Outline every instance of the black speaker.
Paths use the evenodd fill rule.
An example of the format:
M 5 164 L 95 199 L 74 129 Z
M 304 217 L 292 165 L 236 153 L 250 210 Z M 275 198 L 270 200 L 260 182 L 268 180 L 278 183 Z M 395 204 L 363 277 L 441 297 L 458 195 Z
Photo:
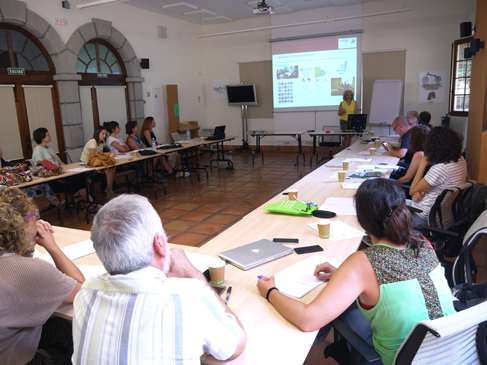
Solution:
M 472 23 L 470 22 L 464 22 L 460 24 L 460 36 L 461 38 L 466 37 L 468 37 L 472 35 Z
M 468 47 L 466 48 L 464 48 L 464 59 L 468 59 L 472 58 L 472 54 L 470 48 Z
M 142 69 L 149 69 L 149 59 L 141 59 L 140 65 Z

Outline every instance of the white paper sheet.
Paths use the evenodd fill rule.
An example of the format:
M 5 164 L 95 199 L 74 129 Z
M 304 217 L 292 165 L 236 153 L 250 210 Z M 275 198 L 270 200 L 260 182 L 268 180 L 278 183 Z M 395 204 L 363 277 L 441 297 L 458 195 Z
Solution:
M 115 155 L 114 159 L 116 160 L 121 159 L 131 158 L 132 156 L 132 154 L 118 154 L 120 155 Z
M 376 149 L 375 155 L 378 156 L 382 155 L 383 154 L 388 151 L 378 150 Z M 362 151 L 358 154 L 363 155 L 370 155 L 370 150 L 366 150 L 368 151 Z
M 347 158 L 343 161 L 356 162 L 360 162 L 364 163 L 369 162 L 373 159 L 369 158 Z
M 343 166 L 342 161 L 334 161 L 337 159 L 334 159 L 332 160 L 326 164 L 325 165 L 325 166 L 330 167 L 338 167 L 342 168 Z M 353 165 L 354 163 L 353 161 L 349 162 L 349 167 Z M 344 161 L 346 161 L 345 159 Z
M 285 269 L 274 276 L 275 278 L 276 286 L 279 290 L 281 292 L 294 297 L 300 298 L 318 286 L 324 282 L 316 278 L 313 274 L 317 265 L 325 262 L 329 262 L 332 265 L 338 268 L 341 263 L 337 261 L 328 259 L 322 256 L 314 255 L 304 260 L 297 263 Z
M 326 210 L 334 212 L 338 215 L 356 215 L 356 210 L 352 198 L 337 198 L 329 197 L 325 202 L 319 209 L 322 210 Z
M 330 235 L 329 239 L 333 241 L 338 241 L 351 238 L 364 236 L 366 233 L 356 229 L 349 225 L 340 221 L 331 221 L 330 230 Z M 318 232 L 317 223 L 311 223 L 307 225 Z
M 200 271 L 202 272 L 206 271 L 209 267 L 210 261 L 213 260 L 217 259 L 216 257 L 205 255 L 200 254 L 192 252 L 186 252 L 186 254 L 191 263 Z
M 93 242 L 90 240 L 86 240 L 66 247 L 62 249 L 65 255 L 72 261 L 81 257 L 83 257 L 96 252 L 93 247 Z M 45 253 L 40 256 L 40 258 L 54 265 L 54 261 L 49 253 Z
M 88 171 L 93 170 L 93 168 L 81 167 L 77 168 L 75 168 L 68 170 L 65 171 L 69 172 L 71 171 L 76 172 L 84 172 Z
M 86 279 L 96 276 L 98 276 L 102 275 L 107 272 L 105 268 L 101 265 L 76 265 L 82 273 Z
M 359 165 L 358 168 L 359 169 L 380 170 L 387 169 L 395 169 L 393 170 L 399 169 L 399 166 L 393 165 L 367 165 L 363 164 L 365 165 Z
M 364 182 L 362 181 L 353 181 L 355 182 L 346 183 L 342 183 L 342 189 L 347 190 L 357 190 L 359 186 Z

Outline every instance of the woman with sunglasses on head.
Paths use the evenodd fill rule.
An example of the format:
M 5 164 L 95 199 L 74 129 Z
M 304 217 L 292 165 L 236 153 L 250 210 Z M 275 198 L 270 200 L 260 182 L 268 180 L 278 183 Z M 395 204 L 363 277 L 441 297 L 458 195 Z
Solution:
M 106 139 L 107 133 L 104 127 L 100 126 L 95 128 L 93 134 L 93 138 L 88 141 L 85 146 L 82 152 L 80 159 L 82 162 L 86 162 L 93 156 L 98 153 L 103 152 L 104 143 Z M 113 191 L 113 185 L 115 174 L 115 166 L 111 169 L 105 169 L 98 172 L 104 173 L 106 177 L 107 185 L 105 192 L 107 195 L 107 199 L 111 199 L 117 195 Z M 115 153 L 112 152 L 112 155 L 115 156 Z
M 0 190 L 0 313 L 0 364 L 62 364 L 69 363 L 73 350 L 71 323 L 59 317 L 50 317 L 61 303 L 72 303 L 85 278 L 76 266 L 68 259 L 55 242 L 51 225 L 38 219 L 38 212 L 34 204 L 17 187 Z M 45 248 L 54 261 L 53 265 L 39 258 L 33 258 L 36 244 Z
M 442 268 L 431 245 L 412 227 L 412 217 L 406 205 L 405 194 L 398 185 L 388 179 L 374 179 L 363 182 L 357 191 L 355 201 L 358 221 L 362 227 L 371 237 L 373 245 L 363 251 L 359 251 L 349 256 L 338 269 L 326 262 L 317 266 L 314 273 L 317 278 L 330 281 L 312 302 L 307 304 L 280 293 L 275 286 L 274 277 L 260 279 L 257 284 L 258 290 L 286 319 L 305 331 L 315 331 L 327 325 L 337 317 L 341 319 L 374 347 L 381 356 L 383 364 L 392 364 L 395 355 L 403 341 L 416 323 L 422 320 L 435 319 L 455 313 L 451 294 Z

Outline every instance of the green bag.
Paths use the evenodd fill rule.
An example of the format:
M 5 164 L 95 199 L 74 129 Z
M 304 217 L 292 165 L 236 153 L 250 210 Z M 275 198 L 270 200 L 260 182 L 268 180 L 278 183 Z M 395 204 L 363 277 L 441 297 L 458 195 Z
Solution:
M 277 202 L 272 204 L 268 206 L 263 208 L 264 209 L 274 213 L 282 213 L 286 214 L 304 216 L 311 215 L 314 211 L 318 209 L 317 206 L 298 201 L 294 201 L 286 200 L 287 201 Z

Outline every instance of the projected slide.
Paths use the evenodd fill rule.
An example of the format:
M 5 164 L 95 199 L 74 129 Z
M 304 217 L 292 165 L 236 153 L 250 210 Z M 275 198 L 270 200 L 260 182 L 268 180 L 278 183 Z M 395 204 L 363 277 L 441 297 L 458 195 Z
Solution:
M 357 38 L 352 36 L 347 38 L 303 41 L 290 43 L 274 43 L 272 48 L 273 80 L 273 92 L 274 108 L 313 107 L 337 106 L 343 99 L 343 92 L 349 88 L 356 94 L 357 66 Z

